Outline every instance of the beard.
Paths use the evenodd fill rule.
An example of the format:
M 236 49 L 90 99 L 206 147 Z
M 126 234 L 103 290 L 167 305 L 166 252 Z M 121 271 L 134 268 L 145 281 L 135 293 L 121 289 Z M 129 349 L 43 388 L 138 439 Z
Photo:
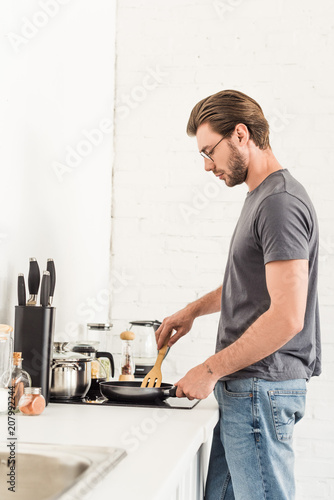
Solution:
M 236 185 L 242 184 L 246 180 L 248 172 L 248 168 L 244 156 L 240 153 L 235 145 L 231 141 L 227 141 L 229 146 L 231 155 L 228 161 L 228 167 L 231 173 L 229 174 L 225 174 L 227 178 L 225 182 L 227 186 L 232 187 Z

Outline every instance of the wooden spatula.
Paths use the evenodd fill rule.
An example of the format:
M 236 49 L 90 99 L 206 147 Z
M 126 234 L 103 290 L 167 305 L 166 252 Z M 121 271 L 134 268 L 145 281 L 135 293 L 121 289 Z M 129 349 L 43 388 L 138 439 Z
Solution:
M 167 345 L 170 338 L 170 334 L 165 342 L 163 346 L 158 352 L 157 358 L 154 366 L 145 377 L 141 385 L 141 389 L 146 387 L 151 388 L 156 387 L 160 387 L 162 380 L 161 365 L 167 351 L 168 347 Z

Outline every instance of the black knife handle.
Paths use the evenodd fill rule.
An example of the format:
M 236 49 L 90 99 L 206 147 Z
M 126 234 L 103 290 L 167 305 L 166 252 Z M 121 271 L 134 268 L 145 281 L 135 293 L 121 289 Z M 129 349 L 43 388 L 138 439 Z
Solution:
M 25 283 L 24 274 L 20 273 L 18 276 L 18 283 L 17 287 L 18 297 L 18 305 L 23 306 L 21 305 L 26 305 L 26 292 Z
M 50 275 L 50 297 L 53 297 L 54 295 L 55 286 L 56 280 L 56 276 L 54 260 L 50 258 L 51 259 L 47 259 L 47 271 L 49 271 Z
M 40 301 L 40 305 L 44 307 L 48 306 L 50 291 L 50 275 L 49 271 L 44 271 L 43 273 L 41 286 Z
M 28 287 L 30 295 L 37 295 L 38 293 L 39 286 L 40 282 L 40 272 L 38 264 L 36 259 L 34 258 L 30 258 L 29 272 L 28 277 Z

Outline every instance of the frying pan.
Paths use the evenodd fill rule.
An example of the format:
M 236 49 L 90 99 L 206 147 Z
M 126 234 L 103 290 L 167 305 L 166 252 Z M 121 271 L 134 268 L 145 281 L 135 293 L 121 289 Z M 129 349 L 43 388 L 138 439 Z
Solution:
M 141 381 L 109 381 L 109 382 L 100 382 L 100 393 L 109 400 L 114 401 L 146 403 L 153 403 L 156 401 L 162 401 L 170 397 L 176 397 L 176 393 L 177 387 L 173 386 L 172 384 L 162 383 L 160 388 L 141 388 Z

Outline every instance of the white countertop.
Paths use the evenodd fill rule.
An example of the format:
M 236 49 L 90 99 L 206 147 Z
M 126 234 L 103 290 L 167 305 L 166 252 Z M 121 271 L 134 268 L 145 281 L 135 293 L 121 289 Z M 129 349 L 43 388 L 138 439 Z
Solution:
M 202 444 L 211 438 L 212 431 L 218 419 L 218 407 L 213 395 L 190 410 L 151 408 L 77 405 L 50 403 L 40 416 L 33 417 L 16 414 L 16 433 L 19 451 L 19 441 L 26 442 L 106 446 L 111 446 L 126 449 L 128 455 L 85 498 L 89 499 L 150 500 L 164 500 L 168 499 L 190 461 Z M 7 437 L 7 416 L 3 414 L 0 418 L 0 439 L 4 441 Z

